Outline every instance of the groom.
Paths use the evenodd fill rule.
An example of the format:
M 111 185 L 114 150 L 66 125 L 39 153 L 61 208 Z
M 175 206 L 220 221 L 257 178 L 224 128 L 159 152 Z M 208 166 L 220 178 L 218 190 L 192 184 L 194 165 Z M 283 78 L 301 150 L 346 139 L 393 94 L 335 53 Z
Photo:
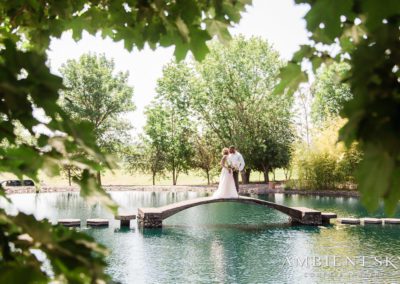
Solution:
M 230 163 L 233 167 L 233 176 L 237 192 L 239 192 L 239 172 L 240 172 L 244 169 L 245 163 L 243 158 L 241 154 L 237 151 L 236 150 L 235 146 L 230 146 L 229 149 L 229 153 L 230 153 L 228 158 Z

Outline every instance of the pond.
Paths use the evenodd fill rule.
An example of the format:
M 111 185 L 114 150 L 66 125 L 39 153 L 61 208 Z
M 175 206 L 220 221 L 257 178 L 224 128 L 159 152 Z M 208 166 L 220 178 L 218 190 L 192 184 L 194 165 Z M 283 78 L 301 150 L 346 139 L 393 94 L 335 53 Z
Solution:
M 356 283 L 397 282 L 400 278 L 400 225 L 369 225 L 363 226 L 333 225 L 324 227 L 290 226 L 286 215 L 269 208 L 237 203 L 218 203 L 199 206 L 185 210 L 165 220 L 163 229 L 140 229 L 135 220 L 129 229 L 119 229 L 119 221 L 114 221 L 112 215 L 98 204 L 89 205 L 82 200 L 77 193 L 42 193 L 38 194 L 20 194 L 10 195 L 15 207 L 7 207 L 11 211 L 18 209 L 26 213 L 34 213 L 37 218 L 47 218 L 54 222 L 60 218 L 109 218 L 111 222 L 109 228 L 82 228 L 83 231 L 91 235 L 99 242 L 110 248 L 107 271 L 115 280 L 123 283 L 342 283 L 347 282 Z M 369 215 L 357 198 L 327 197 L 275 194 L 256 197 L 291 206 L 303 206 L 326 211 L 335 212 L 342 217 L 384 217 L 382 211 Z M 158 192 L 127 191 L 110 193 L 124 211 L 135 212 L 140 207 L 154 207 L 205 195 L 194 192 Z

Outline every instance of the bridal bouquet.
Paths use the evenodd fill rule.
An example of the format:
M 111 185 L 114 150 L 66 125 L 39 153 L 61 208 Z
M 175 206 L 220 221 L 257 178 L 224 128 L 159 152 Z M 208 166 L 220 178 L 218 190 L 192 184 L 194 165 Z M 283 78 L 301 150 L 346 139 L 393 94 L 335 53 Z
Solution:
M 234 166 L 231 161 L 227 161 L 228 169 L 232 170 L 233 171 L 239 171 L 238 167 Z

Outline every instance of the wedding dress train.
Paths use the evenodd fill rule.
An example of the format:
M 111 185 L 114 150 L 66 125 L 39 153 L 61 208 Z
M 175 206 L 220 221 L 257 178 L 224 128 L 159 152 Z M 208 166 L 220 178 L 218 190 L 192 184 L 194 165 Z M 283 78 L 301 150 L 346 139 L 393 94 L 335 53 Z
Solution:
M 217 191 L 213 193 L 213 198 L 238 198 L 239 196 L 236 190 L 236 189 L 232 172 L 230 174 L 228 169 L 224 167 L 223 167 L 221 172 L 219 184 Z

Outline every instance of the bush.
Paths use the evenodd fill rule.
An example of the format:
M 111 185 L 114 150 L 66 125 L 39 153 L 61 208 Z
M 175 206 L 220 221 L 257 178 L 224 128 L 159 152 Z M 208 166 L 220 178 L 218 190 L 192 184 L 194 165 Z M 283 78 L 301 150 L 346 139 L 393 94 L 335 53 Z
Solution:
M 308 146 L 305 142 L 301 142 L 296 145 L 292 162 L 293 171 L 297 174 L 297 180 L 292 180 L 289 184 L 290 187 L 294 187 L 300 189 L 324 190 L 345 189 L 355 188 L 355 181 L 354 177 L 355 169 L 361 158 L 361 154 L 356 144 L 353 144 L 348 150 L 342 142 L 337 142 L 338 138 L 337 134 L 339 129 L 343 124 L 345 120 L 338 118 L 334 118 L 327 122 L 312 135 L 312 144 Z

